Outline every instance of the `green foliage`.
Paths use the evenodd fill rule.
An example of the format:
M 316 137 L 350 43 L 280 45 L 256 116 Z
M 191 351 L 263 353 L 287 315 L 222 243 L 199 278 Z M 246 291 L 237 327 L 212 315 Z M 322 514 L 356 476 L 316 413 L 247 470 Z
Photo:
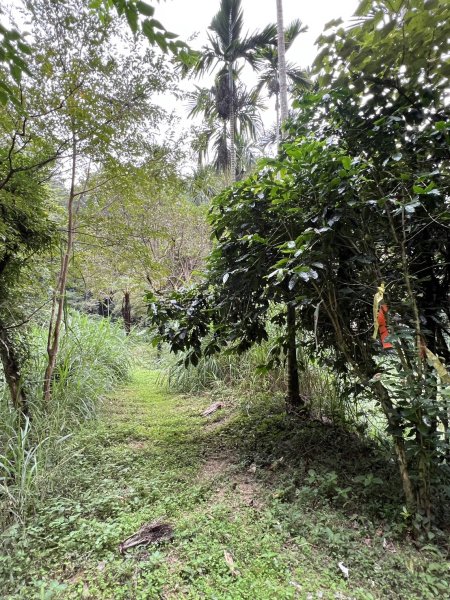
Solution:
M 116 307 L 114 315 L 119 315 L 125 289 L 130 293 L 134 319 L 145 319 L 146 309 L 143 298 L 146 287 L 150 286 L 156 290 L 178 288 L 193 277 L 196 269 L 201 266 L 203 257 L 209 249 L 205 207 L 192 202 L 190 186 L 178 175 L 175 162 L 180 156 L 167 148 L 160 148 L 157 159 L 150 159 L 140 167 L 111 165 L 98 176 L 101 181 L 110 180 L 109 184 L 97 189 L 94 180 L 91 184 L 93 191 L 86 194 L 84 204 L 78 212 L 79 232 L 75 243 L 74 264 L 69 284 L 76 289 L 76 297 L 84 300 L 85 288 L 89 289 L 90 297 L 84 306 L 91 306 L 106 297 L 113 297 Z M 212 185 L 219 185 L 212 179 Z
M 44 173 L 37 174 L 33 169 L 34 162 L 36 157 L 25 159 L 23 166 L 25 171 L 17 174 L 3 185 L 0 189 L 0 208 L 2 215 L 0 223 L 0 238 L 2 242 L 0 246 L 0 295 L 5 301 L 11 288 L 17 281 L 20 272 L 25 263 L 33 256 L 46 250 L 56 241 L 56 228 L 49 218 L 48 209 L 49 191 L 39 182 Z M 2 147 L 0 151 L 0 155 L 6 156 L 8 148 Z M 6 180 L 7 175 L 0 167 L 0 179 L 4 175 Z M 1 160 L 0 165 L 5 164 L 5 159 Z M 29 155 L 33 152 L 30 148 Z
M 164 52 L 170 52 L 176 56 L 185 64 L 191 64 L 194 59 L 194 57 L 187 44 L 177 39 L 178 36 L 166 30 L 165 28 L 157 19 L 153 18 L 155 10 L 153 6 L 140 0 L 90 0 L 90 7 L 99 12 L 100 16 L 104 18 L 114 6 L 119 16 L 125 16 L 127 22 L 131 30 L 135 34 L 140 31 L 147 39 L 151 45 L 157 45 Z
M 3 408 L 2 413 L 3 422 L 1 428 L 2 450 L 0 454 L 0 522 L 4 523 L 9 517 L 20 522 L 36 499 L 38 484 L 38 468 L 41 462 L 41 446 L 47 442 L 46 438 L 36 443 L 31 440 L 32 434 L 30 421 L 28 417 L 21 421 L 16 414 L 9 412 Z
M 233 398 L 241 404 L 249 405 L 258 397 L 268 394 L 272 394 L 281 400 L 287 393 L 283 364 L 268 370 L 266 365 L 271 355 L 271 350 L 280 333 L 280 329 L 269 326 L 269 341 L 253 346 L 243 354 L 223 352 L 209 356 L 201 356 L 197 365 L 186 364 L 187 352 L 173 356 L 164 347 L 155 363 L 162 371 L 160 381 L 165 383 L 169 389 L 184 393 L 209 393 L 215 399 Z M 303 397 L 307 400 L 310 412 L 315 417 L 346 425 L 364 431 L 368 428 L 367 419 L 372 416 L 373 408 L 365 402 L 355 405 L 354 400 L 348 398 L 346 391 L 330 370 L 326 370 L 316 359 L 303 351 L 299 351 L 298 361 L 302 366 L 300 374 L 300 385 Z M 380 433 L 380 428 L 376 426 L 373 434 Z
M 191 51 L 187 44 L 178 39 L 177 35 L 167 31 L 159 21 L 153 17 L 155 11 L 154 7 L 140 0 L 89 0 L 87 4 L 93 13 L 97 14 L 101 22 L 105 24 L 110 22 L 113 9 L 121 17 L 125 17 L 127 23 L 133 34 L 141 33 L 153 47 L 157 45 L 165 53 L 169 52 L 176 56 L 180 62 L 188 67 L 197 59 L 196 54 Z M 32 76 L 30 65 L 30 56 L 37 50 L 34 46 L 27 43 L 25 34 L 14 27 L 6 27 L 0 24 L 0 65 L 4 65 L 8 69 L 13 81 L 12 86 L 4 77 L 0 77 L 0 105 L 6 105 L 9 101 L 18 106 L 20 105 L 18 91 L 15 86 L 21 83 L 23 74 Z M 4 12 L 0 8 L 0 16 Z M 69 26 L 70 20 L 65 24 Z
M 100 400 L 127 377 L 130 363 L 125 335 L 119 325 L 110 323 L 106 318 L 97 320 L 72 312 L 67 318 L 54 378 L 54 393 L 51 406 L 44 405 L 41 396 L 42 376 L 45 366 L 46 330 L 36 326 L 33 330 L 32 351 L 25 366 L 27 381 L 31 382 L 28 390 L 32 411 L 32 420 L 23 417 L 10 405 L 6 390 L 2 389 L 0 409 L 1 420 L 0 431 L 0 520 L 4 523 L 12 520 L 25 521 L 42 498 L 51 491 L 54 477 L 63 469 L 68 457 L 67 441 L 82 422 L 94 417 Z
M 55 374 L 53 404 L 50 418 L 58 422 L 58 429 L 71 427 L 69 422 L 59 421 L 58 414 L 60 407 L 62 419 L 74 422 L 88 418 L 95 413 L 97 403 L 105 394 L 113 389 L 121 381 L 126 378 L 130 365 L 126 339 L 119 323 L 111 323 L 108 319 L 97 318 L 71 311 L 66 317 Z M 43 350 L 45 348 L 47 332 L 42 327 L 35 327 L 30 342 L 32 349 L 28 365 L 30 380 L 36 382 L 35 399 L 39 398 L 40 375 L 44 367 L 45 356 Z
M 7 68 L 13 81 L 12 85 L 6 78 L 0 75 L 0 105 L 6 106 L 9 101 L 18 104 L 16 93 L 15 86 L 20 84 L 22 77 L 22 73 L 29 73 L 27 62 L 30 54 L 32 54 L 32 49 L 25 40 L 23 35 L 21 35 L 17 29 L 0 24 L 0 66 Z M 4 14 L 0 7 L 0 17 Z

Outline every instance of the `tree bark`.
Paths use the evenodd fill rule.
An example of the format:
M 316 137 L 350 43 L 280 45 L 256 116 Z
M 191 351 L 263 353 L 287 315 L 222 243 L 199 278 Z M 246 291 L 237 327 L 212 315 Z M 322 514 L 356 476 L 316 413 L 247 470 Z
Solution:
M 124 322 L 124 327 L 127 337 L 130 333 L 131 329 L 131 310 L 130 293 L 128 290 L 124 290 L 124 294 L 122 304 L 122 315 Z
M 48 335 L 47 346 L 48 362 L 44 377 L 44 401 L 49 402 L 51 398 L 52 380 L 55 368 L 59 346 L 61 326 L 64 313 L 64 306 L 66 291 L 66 286 L 69 263 L 72 251 L 74 236 L 74 211 L 75 185 L 77 161 L 77 146 L 75 134 L 72 135 L 72 156 L 71 183 L 67 209 L 68 213 L 67 240 L 66 246 L 61 261 L 61 266 L 56 288 L 53 295 L 52 307 Z
M 287 306 L 287 342 L 288 346 L 287 351 L 287 366 L 288 384 L 287 401 L 288 409 L 297 409 L 304 407 L 304 402 L 300 395 L 297 355 L 296 330 L 296 318 L 295 305 L 288 303 Z
M 288 409 L 298 409 L 304 407 L 304 402 L 300 395 L 297 356 L 296 329 L 296 318 L 295 305 L 289 301 L 287 304 L 287 342 L 288 346 L 287 350 L 288 392 L 287 399 Z M 285 53 L 285 40 L 283 18 L 282 0 L 277 0 L 277 22 L 278 44 L 278 65 L 280 121 L 277 125 L 278 141 L 280 138 L 280 130 L 284 122 L 288 116 L 287 83 Z M 281 132 L 281 140 L 285 136 Z M 277 108 L 278 106 L 278 93 L 277 95 Z
M 278 61 L 280 96 L 281 127 L 288 116 L 287 80 L 285 50 L 285 38 L 283 18 L 283 11 L 282 0 L 277 0 L 277 22 L 278 44 Z
M 401 434 L 397 435 L 393 434 L 394 445 L 397 456 L 399 468 L 406 505 L 410 513 L 414 514 L 417 508 L 417 504 L 412 481 L 410 475 L 404 440 Z M 395 430 L 400 427 L 399 419 L 396 416 L 396 410 L 391 400 L 387 391 L 380 381 L 374 383 L 374 389 L 377 395 L 389 426 Z
M 231 181 L 233 184 L 236 180 L 236 160 L 235 137 L 235 121 L 234 98 L 234 93 L 233 70 L 233 64 L 230 62 L 228 72 L 229 81 L 230 99 L 231 104 L 230 105 L 230 175 Z
M 276 95 L 275 107 L 276 113 L 276 139 L 275 139 L 277 148 L 280 144 L 280 109 L 279 96 L 279 92 L 277 92 Z
M 25 415 L 29 415 L 28 399 L 25 391 L 22 385 L 22 360 L 16 343 L 7 327 L 0 323 L 0 356 L 2 363 L 5 378 L 10 394 L 12 403 L 15 409 Z

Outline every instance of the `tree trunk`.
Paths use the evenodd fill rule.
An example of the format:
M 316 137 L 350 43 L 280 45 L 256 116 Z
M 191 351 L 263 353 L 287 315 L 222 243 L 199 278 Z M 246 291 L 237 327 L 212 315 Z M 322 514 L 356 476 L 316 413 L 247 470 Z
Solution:
M 44 377 L 44 401 L 49 403 L 51 396 L 52 380 L 55 368 L 59 345 L 61 326 L 63 320 L 67 278 L 69 263 L 72 252 L 74 233 L 74 210 L 75 186 L 77 159 L 77 147 L 75 134 L 73 134 L 72 141 L 72 157 L 71 184 L 67 208 L 68 212 L 67 241 L 61 262 L 61 266 L 56 288 L 53 295 L 52 307 L 48 335 L 47 346 L 48 362 Z
M 288 409 L 292 409 L 297 410 L 304 407 L 304 402 L 300 395 L 298 370 L 297 355 L 296 330 L 296 318 L 295 305 L 289 301 L 287 304 L 287 337 L 288 347 L 287 351 L 288 391 L 287 399 Z M 277 0 L 277 22 L 278 44 L 278 69 L 280 109 L 280 118 L 277 117 L 277 129 L 278 141 L 280 138 L 280 130 L 284 122 L 288 116 L 287 83 L 285 53 L 285 42 L 282 5 L 282 0 Z M 281 132 L 281 140 L 285 136 Z M 278 106 L 278 93 L 277 95 L 277 108 Z
M 288 346 L 287 351 L 287 370 L 288 382 L 287 401 L 288 409 L 298 410 L 300 408 L 304 407 L 304 402 L 300 395 L 298 368 L 297 357 L 296 328 L 296 318 L 295 305 L 288 303 L 287 306 L 287 342 Z
M 408 462 L 406 454 L 405 445 L 402 435 L 397 435 L 393 434 L 393 439 L 399 467 L 403 490 L 407 507 L 410 514 L 414 514 L 417 508 L 417 504 L 412 481 L 410 475 Z M 384 413 L 386 417 L 388 424 L 394 431 L 399 429 L 400 425 L 399 419 L 396 415 L 396 409 L 391 400 L 387 391 L 380 381 L 374 382 L 374 389 L 377 395 Z
M 99 315 L 105 318 L 109 318 L 113 309 L 113 297 L 111 296 L 106 296 L 102 299 L 98 300 L 98 311 L 97 311 Z
M 283 13 L 282 0 L 277 0 L 277 22 L 278 44 L 278 61 L 280 96 L 281 122 L 281 127 L 288 116 L 287 80 L 285 52 L 285 39 L 283 19 Z
M 122 315 L 124 322 L 124 327 L 127 337 L 130 333 L 131 329 L 131 310 L 130 293 L 128 290 L 124 290 L 124 295 L 122 303 Z
M 277 147 L 280 145 L 280 109 L 279 96 L 279 92 L 277 92 L 276 95 L 275 107 L 276 113 L 276 139 L 275 139 Z
M 230 62 L 228 72 L 229 81 L 230 99 L 231 104 L 230 105 L 230 175 L 231 181 L 233 184 L 236 180 L 236 160 L 235 137 L 235 126 L 234 93 L 233 70 L 233 64 Z
M 21 384 L 21 372 L 22 362 L 19 350 L 16 343 L 7 327 L 0 323 L 0 357 L 2 362 L 5 379 L 10 393 L 12 403 L 15 409 L 27 416 L 29 411 L 26 392 Z

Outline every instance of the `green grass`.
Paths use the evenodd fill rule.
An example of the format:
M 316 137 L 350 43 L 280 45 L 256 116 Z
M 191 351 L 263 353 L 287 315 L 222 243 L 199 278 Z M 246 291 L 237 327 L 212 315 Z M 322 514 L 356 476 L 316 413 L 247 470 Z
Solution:
M 27 393 L 30 405 L 30 419 L 23 419 L 12 406 L 0 372 L 0 529 L 14 522 L 26 523 L 36 506 L 51 492 L 53 481 L 59 470 L 65 470 L 67 459 L 71 455 L 66 443 L 86 420 L 95 418 L 97 407 L 100 401 L 127 377 L 130 366 L 130 338 L 126 337 L 122 327 L 108 320 L 70 312 L 65 321 L 53 381 L 51 402 L 47 405 L 42 398 L 42 384 L 46 361 L 47 332 L 45 327 L 33 326 L 30 331 L 30 352 L 25 365 Z
M 402 540 L 401 503 L 389 482 L 396 468 L 373 447 L 358 442 L 342 429 L 316 422 L 298 422 L 282 413 L 282 405 L 272 398 L 256 401 L 242 411 L 230 405 L 206 419 L 200 416 L 210 400 L 171 394 L 157 384 L 157 374 L 140 367 L 135 369 L 132 381 L 104 403 L 99 421 L 87 423 L 71 442 L 70 456 L 64 472 L 54 481 L 52 495 L 43 501 L 24 529 L 14 525 L 2 535 L 5 551 L 0 556 L 0 588 L 5 599 L 115 599 L 203 598 L 223 600 L 293 598 L 419 599 L 449 597 L 449 574 L 442 552 L 432 547 L 419 552 Z M 171 522 L 175 530 L 174 541 L 157 546 L 134 548 L 122 557 L 117 545 L 146 522 L 159 518 Z M 350 570 L 349 580 L 344 579 L 337 564 L 342 561 Z

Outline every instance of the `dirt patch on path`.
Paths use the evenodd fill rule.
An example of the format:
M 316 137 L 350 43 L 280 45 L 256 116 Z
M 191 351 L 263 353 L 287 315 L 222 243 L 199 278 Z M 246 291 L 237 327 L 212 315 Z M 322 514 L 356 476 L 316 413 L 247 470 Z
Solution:
M 148 447 L 148 441 L 137 440 L 133 440 L 129 442 L 128 442 L 127 446 L 131 449 L 136 450 L 140 450 L 144 449 Z
M 232 468 L 232 463 L 230 459 L 226 458 L 212 457 L 207 460 L 203 465 L 200 471 L 199 476 L 200 481 L 205 482 L 211 482 L 223 476 L 226 472 Z
M 210 457 L 203 465 L 199 474 L 199 479 L 201 482 L 211 486 L 214 491 L 211 501 L 212 505 L 226 501 L 235 507 L 242 506 L 248 506 L 257 509 L 261 509 L 263 505 L 260 483 L 256 480 L 254 473 L 239 470 L 230 457 Z

